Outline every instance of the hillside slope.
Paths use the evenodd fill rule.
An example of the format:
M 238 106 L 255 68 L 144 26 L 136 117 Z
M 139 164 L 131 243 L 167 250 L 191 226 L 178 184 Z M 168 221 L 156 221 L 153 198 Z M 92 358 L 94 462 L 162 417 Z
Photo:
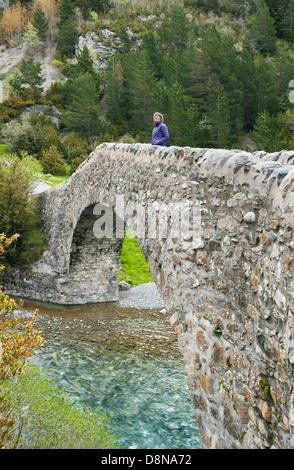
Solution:
M 17 47 L 6 49 L 2 47 L 0 50 L 0 71 L 3 82 L 3 96 L 0 95 L 0 101 L 4 100 L 8 93 L 8 82 L 17 70 L 22 60 L 27 58 L 25 46 L 17 46 Z M 47 40 L 44 55 L 40 54 L 34 57 L 36 60 L 40 61 L 42 68 L 42 74 L 45 79 L 43 86 L 45 92 L 54 81 L 62 81 L 66 79 L 56 67 L 51 63 L 54 58 L 56 47 L 56 43 Z

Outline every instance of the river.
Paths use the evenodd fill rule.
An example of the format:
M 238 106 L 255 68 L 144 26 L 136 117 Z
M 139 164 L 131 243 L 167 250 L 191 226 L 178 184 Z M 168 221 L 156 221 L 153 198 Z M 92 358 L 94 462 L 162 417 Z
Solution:
M 42 369 L 47 371 L 54 382 L 65 390 L 68 395 L 79 405 L 93 409 L 100 408 L 103 413 L 112 415 L 111 422 L 119 435 L 120 448 L 139 449 L 200 449 L 201 445 L 189 393 L 183 359 L 178 349 L 176 334 L 172 330 L 166 315 L 160 308 L 150 309 L 123 307 L 113 303 L 78 306 L 65 306 L 25 301 L 23 307 L 18 309 L 17 314 L 24 317 L 32 314 L 35 308 L 39 308 L 39 315 L 35 326 L 40 329 L 47 342 L 36 350 L 30 360 Z

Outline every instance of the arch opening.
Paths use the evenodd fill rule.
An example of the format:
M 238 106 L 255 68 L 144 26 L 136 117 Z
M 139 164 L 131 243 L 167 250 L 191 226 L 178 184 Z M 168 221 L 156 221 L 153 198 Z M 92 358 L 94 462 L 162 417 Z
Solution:
M 90 204 L 81 214 L 74 231 L 71 245 L 70 256 L 67 290 L 71 292 L 74 303 L 86 303 L 109 302 L 118 301 L 118 277 L 120 258 L 123 242 L 123 238 L 117 237 L 116 230 L 117 225 L 115 216 L 113 219 L 112 224 L 113 237 L 98 237 L 95 228 L 95 223 L 101 220 L 100 225 L 102 230 L 107 229 L 102 219 L 104 216 L 103 209 L 100 214 L 95 212 L 95 204 Z

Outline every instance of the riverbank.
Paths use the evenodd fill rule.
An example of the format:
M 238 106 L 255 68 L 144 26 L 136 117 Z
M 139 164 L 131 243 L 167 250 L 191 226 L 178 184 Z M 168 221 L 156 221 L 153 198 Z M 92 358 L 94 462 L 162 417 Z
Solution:
M 164 303 L 160 297 L 155 282 L 149 282 L 135 286 L 128 290 L 124 290 L 119 292 L 119 306 L 126 308 L 149 309 L 157 309 L 159 308 L 164 309 Z

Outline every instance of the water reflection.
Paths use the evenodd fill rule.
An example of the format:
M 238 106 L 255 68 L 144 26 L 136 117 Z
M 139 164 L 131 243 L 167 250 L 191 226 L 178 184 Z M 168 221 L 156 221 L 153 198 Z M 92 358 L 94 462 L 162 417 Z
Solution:
M 45 344 L 36 350 L 32 360 L 48 372 L 59 386 L 64 387 L 75 403 L 95 409 L 100 408 L 104 413 L 113 414 L 112 422 L 121 436 L 119 440 L 121 447 L 147 449 L 178 449 L 201 448 L 188 389 L 183 360 L 178 350 L 176 334 L 172 330 L 166 316 L 158 310 L 139 310 L 119 307 L 114 303 L 65 307 L 58 305 L 26 302 L 18 312 L 22 316 L 30 315 L 35 308 L 40 309 L 37 324 L 46 340 Z

